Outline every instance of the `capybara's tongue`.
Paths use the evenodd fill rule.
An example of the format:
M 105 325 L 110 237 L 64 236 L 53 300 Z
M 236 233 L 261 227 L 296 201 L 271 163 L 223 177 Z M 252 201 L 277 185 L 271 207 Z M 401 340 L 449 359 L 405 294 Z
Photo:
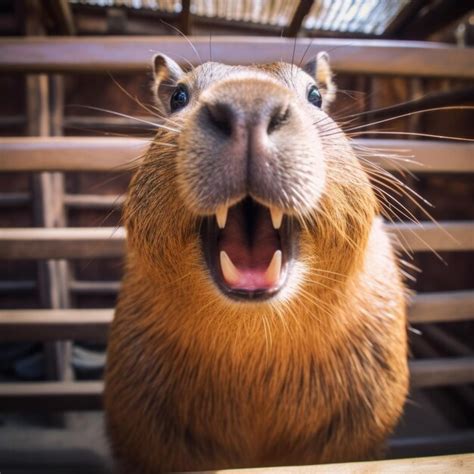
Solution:
M 221 229 L 218 242 L 219 259 L 224 280 L 230 288 L 250 291 L 261 290 L 269 290 L 277 286 L 280 277 L 281 265 L 281 256 L 280 241 L 278 233 L 273 227 L 269 210 L 253 202 L 248 198 L 240 204 L 229 209 L 225 228 Z

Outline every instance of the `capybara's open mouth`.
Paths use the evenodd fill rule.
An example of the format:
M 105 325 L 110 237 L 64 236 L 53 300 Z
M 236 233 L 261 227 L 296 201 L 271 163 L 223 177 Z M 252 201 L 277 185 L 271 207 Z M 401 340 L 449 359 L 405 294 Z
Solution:
M 249 196 L 230 208 L 221 205 L 214 216 L 205 218 L 201 234 L 204 256 L 212 277 L 221 291 L 233 298 L 243 300 L 265 299 L 275 295 L 284 287 L 295 254 L 296 244 L 296 233 L 294 219 L 275 208 L 270 209 L 258 203 Z

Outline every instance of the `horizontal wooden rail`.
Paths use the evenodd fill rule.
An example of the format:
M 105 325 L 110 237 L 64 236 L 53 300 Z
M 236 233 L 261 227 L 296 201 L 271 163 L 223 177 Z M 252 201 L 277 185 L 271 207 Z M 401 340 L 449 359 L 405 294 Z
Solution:
M 81 209 L 103 209 L 118 208 L 122 206 L 125 200 L 125 195 L 96 195 L 74 194 L 64 194 L 63 201 L 66 206 L 70 208 Z
M 85 228 L 6 228 L 0 229 L 0 259 L 54 259 L 67 258 L 72 259 L 122 257 L 125 249 L 125 230 L 121 227 Z M 467 251 L 474 250 L 474 221 L 455 221 L 451 222 L 440 222 L 439 225 L 424 222 L 420 225 L 410 224 L 386 224 L 387 229 L 402 243 L 401 249 L 410 250 L 414 252 L 439 251 Z
M 149 140 L 117 137 L 104 138 L 100 137 L 0 137 L 0 172 L 39 171 L 122 171 L 135 168 L 146 150 Z M 372 152 L 374 157 L 368 157 L 364 152 L 364 157 L 390 171 L 402 169 L 419 173 L 449 172 L 474 173 L 474 143 L 456 143 L 444 141 L 430 141 L 375 139 L 361 139 L 353 141 L 356 149 Z
M 113 309 L 30 309 L 26 310 L 0 310 L 0 329 L 2 341 L 42 341 L 68 339 L 83 340 L 94 342 L 106 342 L 109 325 L 113 318 Z
M 442 221 L 436 224 L 429 222 L 423 222 L 419 224 L 410 223 L 386 224 L 386 227 L 395 238 L 396 245 L 403 251 L 420 252 L 425 252 L 434 251 L 438 252 L 461 251 L 469 251 L 474 250 L 474 221 Z
M 11 138 L 0 138 L 0 171 L 8 172 L 41 171 L 85 171 L 104 172 L 123 171 L 135 165 L 140 159 L 146 149 L 147 141 L 142 139 L 137 139 L 116 137 L 112 138 L 92 137 L 56 137 L 52 138 L 36 137 L 25 137 Z
M 415 388 L 424 388 L 438 386 L 444 386 L 470 384 L 474 383 L 474 356 L 464 356 L 466 357 L 438 358 L 418 360 L 410 362 L 411 386 Z
M 94 294 L 116 294 L 120 290 L 121 284 L 119 281 L 84 281 L 72 280 L 69 284 L 69 288 L 73 293 L 78 294 L 87 294 L 89 295 Z
M 122 257 L 124 253 L 125 243 L 125 232 L 122 227 L 114 228 L 105 228 L 22 228 L 0 229 L 0 258 L 7 259 L 53 259 L 68 258 L 72 259 Z
M 0 383 L 0 411 L 19 410 L 34 410 L 38 411 L 45 410 L 93 410 L 101 408 L 102 402 L 103 382 L 36 382 L 34 383 Z M 444 385 L 454 385 L 474 383 L 474 357 L 462 357 L 464 358 L 419 360 L 410 362 L 411 382 L 411 387 L 422 388 Z
M 412 298 L 409 308 L 409 319 L 412 324 L 424 323 L 448 322 L 468 320 L 474 319 L 474 291 L 462 291 L 419 293 Z
M 0 332 L 2 336 L 2 341 L 41 341 L 67 339 L 106 341 L 108 328 L 113 318 L 113 309 L 21 309 L 19 310 L 0 310 Z M 410 323 L 450 322 L 474 319 L 474 291 L 458 291 L 454 292 L 432 293 L 421 293 L 413 296 L 408 309 L 408 315 Z M 71 282 L 70 288 L 94 292 L 94 286 L 90 287 L 92 282 L 77 282 Z M 106 282 L 110 286 L 109 291 L 118 291 L 119 282 Z
M 309 45 L 305 60 L 313 57 L 320 51 L 330 51 L 333 69 L 340 73 L 422 76 L 474 78 L 474 53 L 471 49 L 430 42 L 425 42 L 343 39 L 318 39 L 300 38 L 296 41 L 279 37 L 219 36 L 212 40 L 212 60 L 233 64 L 250 64 L 283 60 L 289 62 L 293 60 L 298 64 Z M 209 38 L 204 36 L 192 38 L 196 53 L 185 39 L 174 36 L 146 37 L 137 36 L 132 39 L 121 37 L 93 37 L 73 38 L 67 37 L 19 39 L 14 37 L 0 39 L 0 72 L 75 72 L 99 73 L 104 72 L 141 72 L 150 70 L 151 57 L 158 52 L 165 53 L 179 62 L 191 61 L 194 65 L 209 60 Z

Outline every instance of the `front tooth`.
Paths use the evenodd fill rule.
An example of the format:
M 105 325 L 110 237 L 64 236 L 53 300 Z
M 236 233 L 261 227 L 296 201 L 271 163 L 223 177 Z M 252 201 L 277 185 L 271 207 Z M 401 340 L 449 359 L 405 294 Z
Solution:
M 275 229 L 279 229 L 281 227 L 283 216 L 283 211 L 280 209 L 271 206 L 270 210 L 272 222 Z
M 281 269 L 282 261 L 282 250 L 277 250 L 274 254 L 270 263 L 265 273 L 265 281 L 274 286 L 277 284 L 280 278 Z
M 228 283 L 233 284 L 238 283 L 240 279 L 240 275 L 239 271 L 235 266 L 226 252 L 222 250 L 220 253 L 220 262 L 222 271 L 224 278 Z
M 217 208 L 216 213 L 216 218 L 218 226 L 220 229 L 224 229 L 226 224 L 227 217 L 228 207 L 224 205 L 222 205 Z

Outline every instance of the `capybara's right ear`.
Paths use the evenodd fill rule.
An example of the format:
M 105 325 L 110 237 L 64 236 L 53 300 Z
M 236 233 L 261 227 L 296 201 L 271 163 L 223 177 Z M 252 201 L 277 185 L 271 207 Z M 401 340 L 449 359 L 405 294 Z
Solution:
M 184 74 L 184 72 L 178 64 L 174 60 L 163 54 L 159 54 L 153 57 L 154 88 L 154 90 L 159 108 L 163 107 L 166 111 L 169 96 L 179 80 Z

